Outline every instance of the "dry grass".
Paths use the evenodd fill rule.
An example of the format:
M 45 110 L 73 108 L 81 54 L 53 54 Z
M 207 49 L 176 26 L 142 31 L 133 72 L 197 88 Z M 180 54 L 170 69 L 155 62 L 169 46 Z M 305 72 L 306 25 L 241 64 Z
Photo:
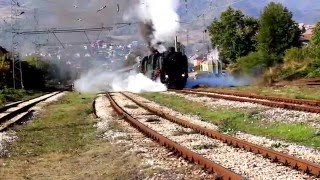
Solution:
M 5 166 L 1 168 L 0 179 L 131 179 L 140 176 L 138 171 L 136 169 L 139 165 L 137 157 L 129 154 L 123 154 L 127 149 L 106 143 L 96 142 L 92 144 L 89 150 L 81 152 L 77 154 L 61 153 L 53 153 L 45 154 L 32 158 L 20 157 L 10 158 L 10 161 L 4 160 Z
M 132 153 L 127 153 L 127 147 L 114 145 L 97 138 L 98 134 L 93 126 L 95 122 L 91 114 L 92 112 L 91 106 L 94 96 L 74 93 L 68 93 L 66 96 L 57 102 L 50 105 L 35 119 L 24 126 L 17 127 L 16 130 L 19 141 L 10 147 L 11 157 L 0 158 L 0 179 L 128 179 L 143 178 L 139 170 L 140 159 Z

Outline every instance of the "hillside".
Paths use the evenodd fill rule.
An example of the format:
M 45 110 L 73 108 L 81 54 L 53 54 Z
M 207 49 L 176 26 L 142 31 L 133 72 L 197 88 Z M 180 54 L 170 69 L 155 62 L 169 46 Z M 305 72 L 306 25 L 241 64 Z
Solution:
M 239 9 L 251 16 L 258 17 L 261 11 L 265 5 L 272 1 L 281 3 L 285 6 L 291 11 L 293 12 L 294 18 L 297 22 L 301 23 L 313 24 L 320 20 L 320 0 L 310 0 L 306 1 L 296 0 L 258 0 L 260 1 L 245 0 L 241 1 L 237 0 L 206 0 L 188 0 L 188 11 L 186 11 L 185 5 L 181 5 L 179 10 L 179 14 L 183 17 L 182 20 L 187 20 L 194 19 L 197 15 L 201 15 L 205 9 L 209 9 L 211 4 L 211 10 L 207 12 L 206 18 L 208 20 L 218 16 L 221 12 L 225 10 L 231 2 L 238 2 L 233 4 L 232 7 Z

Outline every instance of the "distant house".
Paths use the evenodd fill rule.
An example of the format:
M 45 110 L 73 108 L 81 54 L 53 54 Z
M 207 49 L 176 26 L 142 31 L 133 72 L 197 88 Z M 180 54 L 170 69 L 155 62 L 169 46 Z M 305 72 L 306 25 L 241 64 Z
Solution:
M 199 56 L 198 54 L 195 54 L 188 59 L 192 62 L 193 62 L 193 70 L 196 71 L 200 71 L 201 64 L 203 60 L 203 56 Z
M 197 54 L 195 54 L 189 58 L 191 59 L 189 60 L 193 61 L 193 66 L 196 67 L 200 66 L 202 61 L 202 57 L 201 57 Z
M 299 24 L 300 29 L 304 32 L 303 33 L 300 37 L 299 40 L 302 44 L 307 45 L 311 40 L 313 35 L 313 31 L 315 27 L 315 25 L 309 25 Z
M 196 54 L 190 57 L 190 58 L 193 62 L 194 66 L 194 71 L 204 72 L 217 74 L 221 74 L 222 70 L 222 64 L 220 60 L 219 59 L 219 51 L 216 49 L 212 49 L 208 54 L 204 55 L 198 55 Z
M 208 67 L 208 71 L 218 75 L 222 73 L 222 68 L 223 64 L 222 63 L 219 59 L 219 52 L 217 48 L 213 49 L 207 54 Z

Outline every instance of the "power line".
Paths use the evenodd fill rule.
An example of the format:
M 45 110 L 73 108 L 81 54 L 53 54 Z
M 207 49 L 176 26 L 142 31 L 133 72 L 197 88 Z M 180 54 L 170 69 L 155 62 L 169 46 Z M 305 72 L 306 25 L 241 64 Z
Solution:
M 56 33 L 75 33 L 77 32 L 82 33 L 88 31 L 92 31 L 94 32 L 106 30 L 113 30 L 113 27 L 96 27 L 92 28 L 85 28 L 67 29 L 55 29 L 55 28 L 44 30 L 27 30 L 13 31 L 12 33 L 16 34 L 25 35 L 41 34 Z
M 63 29 L 59 29 L 55 28 L 39 30 L 14 30 L 11 32 L 15 34 L 26 35 L 40 34 L 57 33 L 74 33 L 78 32 L 81 33 L 89 31 L 95 32 L 104 31 L 110 31 L 115 29 L 119 29 L 136 23 L 132 23 L 127 22 L 123 23 L 117 23 L 113 25 L 118 26 L 118 27 L 109 26 L 105 27 L 104 26 L 100 27 L 84 28 L 73 28 L 67 29 L 69 28 Z

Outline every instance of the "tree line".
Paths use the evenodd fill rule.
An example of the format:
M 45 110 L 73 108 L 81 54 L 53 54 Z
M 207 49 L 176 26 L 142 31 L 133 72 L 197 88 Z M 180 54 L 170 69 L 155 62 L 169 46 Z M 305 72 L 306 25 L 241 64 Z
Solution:
M 214 19 L 208 29 L 211 39 L 212 45 L 219 48 L 220 54 L 220 58 L 227 66 L 229 70 L 237 74 L 245 73 L 255 75 L 263 75 L 266 81 L 271 83 L 274 81 L 307 77 L 320 77 L 320 22 L 318 22 L 314 30 L 312 39 L 308 45 L 303 46 L 299 40 L 302 33 L 298 25 L 293 19 L 292 13 L 280 3 L 270 2 L 263 10 L 259 18 L 255 18 L 247 16 L 239 10 L 236 10 L 230 7 L 222 13 L 219 19 Z
M 70 71 L 71 73 L 70 67 L 65 66 L 65 64 L 60 66 L 56 63 L 50 63 L 49 61 L 45 60 L 39 55 L 32 55 L 22 58 L 21 65 L 24 88 L 28 90 L 28 89 L 37 90 L 48 90 L 54 88 L 58 88 L 69 83 L 71 76 Z M 13 78 L 19 79 L 21 77 L 13 77 L 13 64 L 11 57 L 10 52 L 3 49 L 4 53 L 0 53 L 0 89 L 8 89 L 13 88 Z

